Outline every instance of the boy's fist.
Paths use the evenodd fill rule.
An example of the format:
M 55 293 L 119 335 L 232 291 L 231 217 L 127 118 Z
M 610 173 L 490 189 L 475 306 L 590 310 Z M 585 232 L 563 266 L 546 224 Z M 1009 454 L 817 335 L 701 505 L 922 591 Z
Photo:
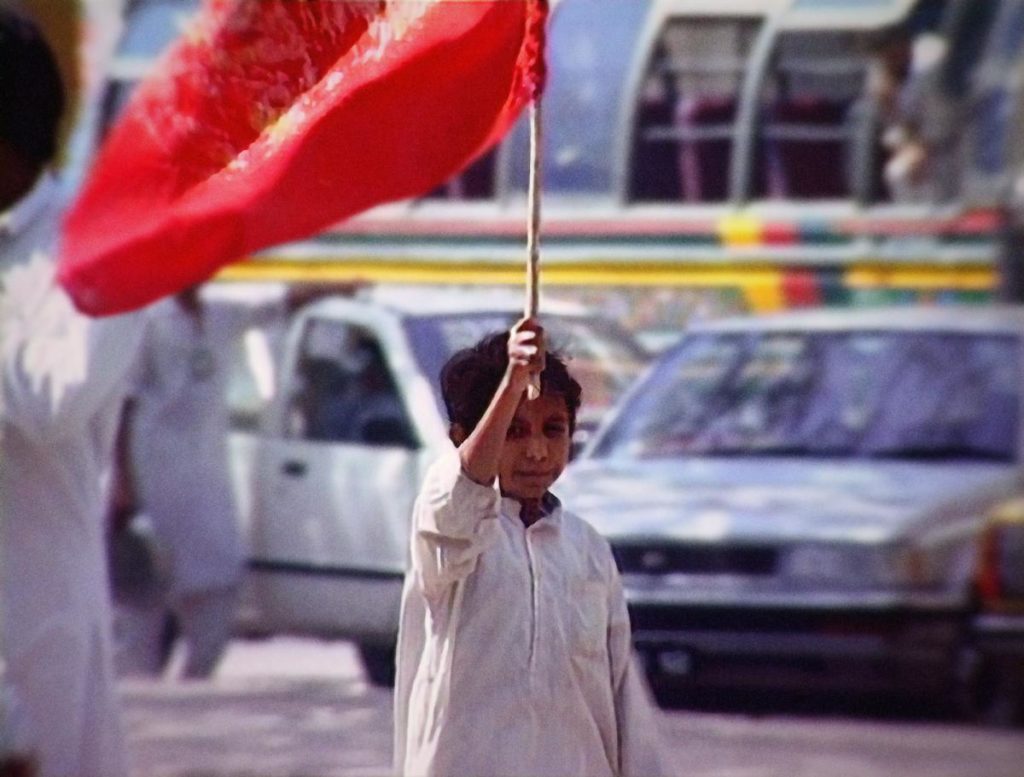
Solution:
M 518 321 L 510 331 L 508 346 L 508 353 L 509 363 L 512 368 L 525 368 L 528 374 L 538 376 L 544 370 L 546 351 L 544 329 L 536 318 L 525 318 Z

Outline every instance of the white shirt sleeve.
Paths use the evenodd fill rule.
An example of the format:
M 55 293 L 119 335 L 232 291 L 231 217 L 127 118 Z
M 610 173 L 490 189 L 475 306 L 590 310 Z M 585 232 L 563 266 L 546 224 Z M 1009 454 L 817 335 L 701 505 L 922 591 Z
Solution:
M 454 583 L 469 576 L 475 569 L 479 555 L 493 542 L 499 530 L 500 495 L 494 487 L 481 485 L 472 480 L 463 472 L 458 455 L 453 449 L 434 463 L 428 471 L 413 510 L 412 569 L 415 579 L 428 601 L 437 600 Z
M 34 262 L 24 270 L 33 276 L 18 279 L 24 287 L 6 295 L 2 313 L 3 340 L 0 352 L 3 386 L 3 418 L 27 436 L 41 442 L 79 434 L 115 391 L 124 391 L 135 356 L 141 327 L 136 315 L 92 319 L 78 313 L 66 295 L 52 280 L 52 267 Z
M 623 777 L 659 777 L 670 774 L 663 759 L 663 750 L 656 718 L 653 712 L 653 703 L 633 653 L 630 623 L 620 577 L 613 560 L 609 559 L 610 565 L 608 649 L 611 663 L 612 687 L 619 740 L 619 762 L 617 774 Z

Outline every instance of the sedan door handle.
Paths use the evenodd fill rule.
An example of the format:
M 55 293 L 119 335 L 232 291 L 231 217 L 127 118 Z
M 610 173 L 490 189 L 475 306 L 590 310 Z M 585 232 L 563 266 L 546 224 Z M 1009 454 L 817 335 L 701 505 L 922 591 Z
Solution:
M 286 475 L 296 477 L 300 477 L 305 475 L 307 470 L 307 465 L 304 461 L 288 460 L 282 465 L 282 472 Z

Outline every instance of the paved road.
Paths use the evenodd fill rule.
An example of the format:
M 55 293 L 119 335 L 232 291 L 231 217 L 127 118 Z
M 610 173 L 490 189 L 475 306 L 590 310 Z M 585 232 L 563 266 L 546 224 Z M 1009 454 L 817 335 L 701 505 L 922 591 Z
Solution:
M 128 733 L 138 777 L 374 777 L 387 774 L 391 748 L 390 695 L 365 683 L 353 648 L 347 644 L 280 638 L 256 642 L 235 641 L 216 678 L 208 682 L 179 683 L 123 681 Z M 696 777 L 1018 777 L 1024 774 L 1024 732 L 983 729 L 949 722 L 824 711 L 713 711 L 675 710 L 659 715 L 672 762 L 681 776 Z

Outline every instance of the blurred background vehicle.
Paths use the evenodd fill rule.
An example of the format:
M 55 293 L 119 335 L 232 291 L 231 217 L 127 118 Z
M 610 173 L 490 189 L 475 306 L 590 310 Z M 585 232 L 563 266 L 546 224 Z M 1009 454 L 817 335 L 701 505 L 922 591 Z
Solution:
M 609 538 L 625 581 L 637 645 L 647 658 L 649 676 L 655 691 L 697 686 L 904 691 L 934 694 L 982 713 L 996 700 L 995 688 L 1020 684 L 1020 654 L 982 688 L 976 631 L 998 596 L 1014 596 L 1019 576 L 1019 522 L 987 521 L 989 511 L 1022 491 L 1021 402 L 1024 308 L 950 309 L 905 308 L 864 311 L 816 311 L 720 321 L 694 327 L 629 391 L 561 482 L 561 494 Z M 998 560 L 979 552 L 998 536 Z

